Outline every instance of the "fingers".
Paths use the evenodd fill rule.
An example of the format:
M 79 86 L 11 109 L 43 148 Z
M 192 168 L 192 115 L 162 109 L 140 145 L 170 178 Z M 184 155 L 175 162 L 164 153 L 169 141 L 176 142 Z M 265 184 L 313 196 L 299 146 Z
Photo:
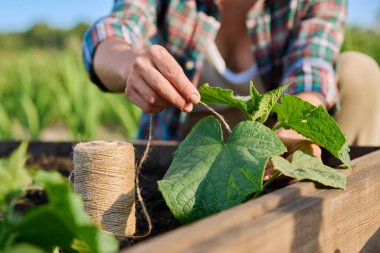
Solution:
M 140 72 L 144 79 L 150 87 L 154 90 L 170 103 L 178 108 L 183 111 L 189 112 L 193 109 L 192 104 L 187 101 L 163 75 L 152 65 L 146 65 L 146 67 Z
M 263 180 L 266 181 L 272 176 L 274 172 L 274 168 L 272 167 L 267 167 L 267 169 L 265 171 L 264 175 Z
M 303 151 L 316 157 L 320 159 L 321 159 L 322 152 L 320 147 L 316 144 L 308 140 L 300 140 L 302 141 L 295 142 L 292 144 L 288 146 L 288 148 L 287 155 L 288 155 L 287 159 L 290 160 L 294 152 L 298 150 Z
M 135 58 L 132 69 L 128 77 L 125 93 L 131 100 L 145 111 L 150 112 L 160 110 L 170 104 L 172 104 L 184 112 L 191 112 L 194 104 L 200 102 L 200 96 L 197 90 L 184 73 L 181 67 L 164 47 L 157 45 L 152 45 L 147 51 Z
M 167 101 L 165 102 L 164 100 L 160 99 L 158 95 L 152 90 L 149 90 L 148 86 L 146 85 L 142 85 L 145 81 L 141 78 L 139 79 L 131 81 L 134 83 L 137 83 L 141 85 L 142 89 L 136 89 L 135 86 L 131 85 L 127 85 L 125 92 L 128 97 L 131 101 L 133 103 L 142 109 L 144 112 L 149 113 L 157 113 L 162 111 L 166 105 Z
M 283 143 L 287 148 L 287 156 L 288 156 L 292 155 L 295 151 L 299 150 L 304 151 L 320 159 L 321 159 L 321 148 L 316 144 L 312 142 L 296 132 L 292 130 L 286 130 L 282 128 L 276 132 L 276 133 Z
M 276 133 L 279 138 L 280 138 L 284 145 L 288 148 L 296 143 L 297 143 L 303 140 L 305 140 L 307 139 L 293 130 L 287 130 L 283 128 L 280 128 Z
M 162 97 L 153 89 L 147 84 L 145 85 L 141 85 L 139 89 L 136 89 L 136 92 L 148 103 L 153 106 L 163 107 L 163 108 L 167 106 L 169 103 L 167 100 Z M 146 81 L 142 78 L 141 77 L 141 82 L 145 82 Z
M 141 108 L 144 112 L 149 113 L 156 113 L 161 112 L 164 108 L 165 107 L 161 107 L 153 105 L 150 104 L 146 101 L 140 96 L 136 94 L 136 95 L 130 97 L 130 100 L 135 104 Z
M 184 98 L 176 89 L 156 68 L 150 60 L 146 57 L 140 57 L 135 60 L 133 67 L 133 73 L 130 75 L 134 76 L 138 75 L 143 80 L 143 84 L 139 84 L 135 82 L 130 81 L 128 85 L 133 85 L 137 91 L 142 94 L 147 93 L 147 96 L 151 96 L 152 91 L 159 96 L 155 99 L 162 100 L 172 104 L 178 108 L 183 111 L 188 112 L 192 111 L 193 105 Z M 150 98 L 146 100 L 149 101 L 148 102 L 154 99 Z M 144 89 L 144 91 L 139 91 Z
M 158 45 L 154 45 L 150 47 L 148 53 L 152 61 L 155 66 L 159 71 L 175 88 L 178 92 L 185 100 L 190 102 L 194 104 L 198 103 L 200 100 L 200 96 L 198 91 L 186 76 L 183 71 L 181 67 L 165 48 Z
M 300 140 L 295 140 L 291 142 L 289 141 L 287 144 L 288 151 L 282 156 L 286 159 L 290 162 L 291 162 L 294 152 L 298 150 L 303 151 L 316 157 L 320 159 L 321 159 L 321 154 L 322 152 L 320 147 L 316 144 L 308 140 L 302 139 Z M 265 181 L 269 179 L 274 173 L 275 171 L 272 161 L 269 161 L 267 164 L 263 179 Z

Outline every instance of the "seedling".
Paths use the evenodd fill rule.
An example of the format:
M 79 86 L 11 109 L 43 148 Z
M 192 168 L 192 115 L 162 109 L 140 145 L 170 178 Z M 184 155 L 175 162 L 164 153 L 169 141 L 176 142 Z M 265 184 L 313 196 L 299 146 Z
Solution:
M 275 132 L 282 127 L 293 130 L 326 149 L 343 162 L 344 166 L 349 166 L 349 150 L 346 137 L 332 117 L 328 113 L 323 106 L 315 106 L 292 95 L 281 95 L 288 88 L 288 84 L 264 94 L 260 94 L 251 83 L 250 90 L 250 96 L 245 97 L 235 96 L 231 90 L 211 87 L 206 84 L 199 88 L 202 102 L 217 105 L 229 105 L 240 109 L 246 118 L 235 126 L 225 143 L 220 122 L 211 115 L 199 121 L 180 145 L 174 154 L 173 162 L 162 180 L 158 182 L 159 189 L 162 193 L 167 204 L 176 218 L 184 224 L 221 211 L 241 203 L 251 197 L 260 195 L 264 188 L 281 174 L 301 180 L 306 179 L 312 180 L 331 187 L 340 188 L 346 188 L 346 176 L 325 165 L 317 158 L 301 151 L 295 151 L 291 163 L 281 157 L 287 150 Z M 275 171 L 271 178 L 264 184 L 263 177 L 267 163 L 271 158 Z M 272 111 L 277 114 L 278 123 L 272 130 L 264 125 Z M 281 96 L 281 102 L 277 102 Z

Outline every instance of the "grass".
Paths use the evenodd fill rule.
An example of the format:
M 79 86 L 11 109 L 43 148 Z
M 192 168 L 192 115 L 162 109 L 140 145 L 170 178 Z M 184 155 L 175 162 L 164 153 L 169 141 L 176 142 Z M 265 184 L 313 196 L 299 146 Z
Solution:
M 112 138 L 112 132 L 121 132 L 123 137 L 127 139 L 134 138 L 136 131 L 136 127 L 140 113 L 139 109 L 131 104 L 124 95 L 109 94 L 103 93 L 89 81 L 81 60 L 80 43 L 79 39 L 72 38 L 67 47 L 61 50 L 26 49 L 22 50 L 7 50 L 1 51 L 0 66 L 0 139 L 39 139 L 44 130 L 58 127 L 67 130 L 65 136 L 56 136 L 57 139 L 86 140 L 96 138 L 106 128 Z
M 380 34 L 370 30 L 365 30 L 357 28 L 351 28 L 346 30 L 344 43 L 342 47 L 342 51 L 357 51 L 362 52 L 374 58 L 380 66 Z
M 82 63 L 79 34 L 87 27 L 83 25 L 74 29 L 77 35 L 68 36 L 73 33 L 63 33 L 64 42 L 55 38 L 55 33 L 49 30 L 52 37 L 50 42 L 35 40 L 41 37 L 41 31 L 46 31 L 47 27 L 38 27 L 31 31 L 21 35 L 13 34 L 3 36 L 0 43 L 0 139 L 38 139 L 73 140 L 106 139 L 133 139 L 136 133 L 140 110 L 128 101 L 124 95 L 109 94 L 101 92 L 98 88 L 89 81 Z M 371 56 L 380 64 L 380 35 L 374 32 L 353 28 L 347 30 L 343 51 L 350 50 L 361 51 Z M 60 41 L 59 45 L 54 45 L 55 41 Z M 33 46 L 28 45 L 29 40 Z M 43 37 L 47 37 L 46 33 Z

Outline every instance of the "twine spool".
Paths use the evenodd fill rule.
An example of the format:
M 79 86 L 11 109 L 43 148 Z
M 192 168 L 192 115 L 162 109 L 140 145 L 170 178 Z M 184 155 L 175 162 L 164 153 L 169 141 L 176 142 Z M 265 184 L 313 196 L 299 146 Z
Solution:
M 73 158 L 74 164 L 74 188 L 82 197 L 84 201 L 85 209 L 95 223 L 100 224 L 104 230 L 113 234 L 118 238 L 133 235 L 136 230 L 135 203 L 135 159 L 134 148 L 130 143 L 124 142 L 116 142 L 94 141 L 92 142 L 80 143 L 75 146 Z

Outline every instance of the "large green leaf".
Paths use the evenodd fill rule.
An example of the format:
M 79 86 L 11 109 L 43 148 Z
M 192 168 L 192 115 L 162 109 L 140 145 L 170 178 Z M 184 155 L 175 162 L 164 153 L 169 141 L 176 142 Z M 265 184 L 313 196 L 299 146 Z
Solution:
M 236 96 L 234 95 L 232 90 L 228 89 L 224 89 L 217 87 L 210 87 L 207 83 L 200 86 L 198 90 L 201 96 L 201 101 L 207 104 L 220 105 L 229 105 L 238 108 L 247 116 L 247 108 L 246 101 L 250 98 L 248 97 L 242 97 Z
M 74 246 L 77 245 L 88 246 L 80 252 L 97 252 L 101 253 L 106 252 L 117 252 L 118 248 L 118 243 L 112 236 L 101 231 L 96 225 L 92 224 L 90 219 L 84 210 L 82 201 L 78 194 L 73 192 L 68 182 L 56 172 L 51 172 L 39 171 L 35 178 L 36 182 L 42 185 L 46 191 L 49 202 L 48 204 L 33 209 L 26 213 L 18 228 L 19 237 L 22 241 L 36 245 L 46 250 L 52 250 L 56 245 L 68 252 L 77 252 Z
M 251 97 L 255 102 L 255 107 L 251 115 L 253 121 L 254 120 L 261 122 L 259 123 L 263 123 L 267 120 L 270 113 L 280 97 L 287 88 L 289 87 L 290 83 L 287 84 L 279 87 L 279 88 L 272 90 L 264 94 L 259 94 L 257 90 L 256 90 L 251 81 Z
M 342 161 L 347 166 L 349 166 L 350 159 L 348 154 L 349 150 L 346 137 L 332 117 L 328 113 L 322 105 L 317 107 L 297 97 L 288 95 L 284 95 L 281 99 L 281 104 L 276 104 L 273 110 L 277 113 L 280 124 L 287 129 L 292 129 L 315 142 L 329 151 L 336 157 Z
M 0 207 L 8 204 L 9 200 L 15 197 L 23 191 L 25 187 L 31 183 L 31 179 L 28 174 L 24 167 L 25 162 L 27 157 L 27 148 L 28 144 L 25 142 L 20 145 L 10 156 L 8 159 L 1 159 L 0 162 Z
M 331 186 L 337 188 L 346 188 L 347 181 L 345 175 L 332 168 L 325 165 L 317 158 L 311 155 L 304 153 L 300 151 L 296 151 L 293 155 L 291 164 L 283 157 L 276 156 L 272 158 L 273 165 L 276 170 L 278 170 L 285 175 L 300 180 L 307 179 L 318 182 L 322 184 L 327 186 Z
M 236 125 L 226 143 L 224 143 L 220 124 L 214 117 L 207 117 L 197 123 L 175 153 L 173 162 L 162 180 L 157 183 L 167 204 L 176 218 L 185 223 L 192 221 L 228 208 L 240 203 L 253 193 L 261 189 L 264 170 L 269 158 L 287 151 L 285 147 L 274 133 L 268 128 L 258 122 L 244 121 Z

